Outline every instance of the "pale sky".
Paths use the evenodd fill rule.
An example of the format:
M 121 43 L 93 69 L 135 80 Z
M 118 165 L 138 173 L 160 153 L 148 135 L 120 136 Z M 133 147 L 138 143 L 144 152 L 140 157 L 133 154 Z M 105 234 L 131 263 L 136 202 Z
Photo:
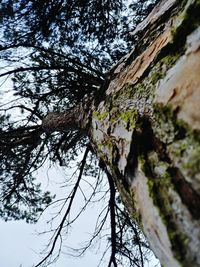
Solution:
M 0 221 L 0 267 L 31 267 L 35 264 L 38 263 L 41 258 L 39 254 L 48 242 L 48 238 L 44 235 L 39 235 L 36 233 L 50 228 L 44 223 L 52 216 L 50 208 L 39 221 L 37 224 L 28 224 L 22 221 L 14 221 L 8 222 Z M 78 244 L 87 240 L 88 240 L 94 228 L 95 222 L 95 218 L 99 213 L 101 209 L 101 203 L 97 204 L 88 208 L 88 209 L 74 225 L 74 229 L 67 239 L 63 237 L 63 252 L 67 251 L 66 246 L 70 246 L 78 247 Z M 97 253 L 97 248 L 88 251 L 86 256 L 79 259 L 68 256 L 62 253 L 58 261 L 50 266 L 55 267 L 62 267 L 66 266 L 73 267 L 93 267 L 97 266 L 101 255 Z M 49 183 L 49 187 L 55 192 L 56 190 L 60 198 L 64 193 L 68 189 L 60 187 L 60 184 L 63 180 L 64 176 L 58 168 L 48 171 Z M 47 174 L 41 170 L 38 175 L 42 178 Z M 76 203 L 77 207 L 81 205 L 77 199 Z
M 39 254 L 44 248 L 48 241 L 48 238 L 44 235 L 39 235 L 36 233 L 45 230 L 43 229 L 48 229 L 45 222 L 50 217 L 51 210 L 47 211 L 37 224 L 31 225 L 21 221 L 15 222 L 16 221 L 6 222 L 0 221 L 0 267 L 33 267 L 41 258 Z M 88 240 L 96 222 L 96 217 L 102 209 L 102 203 L 97 203 L 89 208 L 74 225 L 74 229 L 69 237 L 63 240 L 63 252 L 67 251 L 65 247 L 70 245 L 77 247 L 82 242 Z M 71 257 L 63 253 L 60 257 L 58 261 L 49 266 L 56 267 L 62 267 L 66 266 L 71 267 L 97 267 L 103 251 L 103 247 L 104 241 L 101 248 L 98 252 L 98 246 L 91 249 L 86 253 L 86 256 L 79 258 L 81 259 Z M 60 196 L 68 189 L 60 187 L 60 183 L 63 179 L 63 174 L 58 167 L 48 171 L 49 183 L 50 188 L 56 190 Z M 154 267 L 159 262 L 153 257 L 148 265 L 147 263 L 145 267 Z M 38 174 L 39 178 L 43 178 L 46 173 L 43 168 Z M 106 260 L 101 266 L 106 267 L 108 263 L 109 252 Z M 76 205 L 79 206 L 79 200 L 77 200 Z

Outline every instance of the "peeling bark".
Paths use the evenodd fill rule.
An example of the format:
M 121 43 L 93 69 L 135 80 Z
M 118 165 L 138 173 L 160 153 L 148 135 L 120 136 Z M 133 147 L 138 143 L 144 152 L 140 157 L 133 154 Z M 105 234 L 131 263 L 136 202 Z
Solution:
M 85 130 L 98 157 L 106 164 L 108 172 L 111 174 L 131 217 L 139 223 L 148 239 L 153 250 L 164 266 L 172 267 L 185 266 L 200 266 L 200 158 L 200 105 L 200 1 L 196 0 L 180 1 L 171 0 L 162 2 L 132 34 L 139 33 L 140 37 L 137 46 L 114 66 L 110 72 L 112 79 L 101 101 L 95 101 L 95 97 L 88 100 L 87 98 L 75 108 L 62 114 L 52 114 L 47 116 L 43 123 L 43 128 L 47 131 L 75 129 Z
M 191 126 L 195 130 L 200 130 L 200 74 L 200 61 L 196 59 L 200 58 L 200 28 L 196 28 L 198 29 L 188 36 L 187 41 L 187 49 L 184 55 L 180 57 L 180 58 L 173 68 L 168 71 L 165 77 L 160 83 L 155 93 L 156 95 L 155 101 L 158 103 L 162 103 L 165 105 L 172 104 L 173 108 L 177 108 L 179 109 L 177 114 L 179 119 L 181 119 Z

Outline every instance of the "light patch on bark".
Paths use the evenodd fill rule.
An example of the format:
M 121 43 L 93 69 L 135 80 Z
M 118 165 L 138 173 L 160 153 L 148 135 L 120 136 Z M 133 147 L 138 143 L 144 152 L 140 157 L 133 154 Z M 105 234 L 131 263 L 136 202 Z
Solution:
M 199 252 L 200 244 L 200 221 L 198 220 L 194 220 L 189 212 L 187 208 L 182 202 L 179 196 L 175 191 L 170 188 L 168 193 L 170 199 L 172 203 L 173 214 L 174 220 L 176 223 L 177 229 L 184 234 L 187 238 L 185 241 L 187 244 L 186 258 L 190 259 L 192 261 L 196 261 L 196 263 L 200 265 L 200 256 Z
M 194 129 L 200 130 L 200 111 L 199 107 L 200 99 L 200 28 L 199 28 L 189 36 L 187 42 L 187 50 L 184 56 L 179 59 L 175 66 L 170 69 L 164 79 L 160 81 L 156 90 L 155 102 L 159 103 L 163 103 L 164 105 L 171 104 L 174 108 L 178 108 L 178 118 L 186 122 Z
M 154 25 L 157 20 L 158 20 L 170 9 L 179 1 L 176 0 L 164 0 L 160 2 L 147 17 L 144 21 L 139 24 L 133 32 L 131 32 L 131 35 L 136 35 L 138 32 L 143 31 L 148 28 L 149 29 L 153 23 Z
M 149 188 L 147 184 L 147 179 L 141 170 L 139 169 L 136 174 L 131 186 L 134 193 L 135 198 L 136 208 L 138 209 L 138 213 L 141 215 L 141 219 L 143 226 L 144 231 L 150 243 L 153 250 L 164 266 L 169 267 L 180 267 L 179 263 L 176 260 L 172 252 L 171 245 L 166 227 L 162 221 L 160 217 L 158 209 L 154 206 L 153 201 L 149 194 Z

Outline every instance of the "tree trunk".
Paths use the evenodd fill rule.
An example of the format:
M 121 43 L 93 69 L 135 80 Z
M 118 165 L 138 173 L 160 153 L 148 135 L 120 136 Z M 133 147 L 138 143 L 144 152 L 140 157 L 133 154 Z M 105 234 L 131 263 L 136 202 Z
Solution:
M 111 174 L 131 217 L 140 224 L 154 252 L 164 266 L 174 267 L 179 266 L 200 266 L 200 163 L 200 26 L 200 1 L 189 0 L 185 1 L 166 0 L 161 2 L 145 20 L 131 34 L 138 37 L 137 44 L 130 53 L 119 62 L 109 73 L 111 81 L 101 101 L 94 100 L 87 105 L 87 99 L 70 113 L 76 115 L 65 117 L 59 127 L 47 126 L 48 121 L 55 122 L 66 113 L 54 115 L 53 119 L 47 116 L 43 124 L 44 129 L 62 130 L 68 127 L 81 128 L 86 130 L 96 154 L 105 164 L 109 173 Z

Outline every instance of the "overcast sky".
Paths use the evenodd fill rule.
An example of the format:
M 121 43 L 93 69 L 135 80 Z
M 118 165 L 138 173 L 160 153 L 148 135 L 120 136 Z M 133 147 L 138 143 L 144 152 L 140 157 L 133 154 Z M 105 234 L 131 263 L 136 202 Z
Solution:
M 50 208 L 39 221 L 37 224 L 27 224 L 21 221 L 14 221 L 8 222 L 0 221 L 0 267 L 31 267 L 35 264 L 38 263 L 41 258 L 39 254 L 45 247 L 48 242 L 48 237 L 45 235 L 38 235 L 39 232 L 49 229 L 49 227 L 45 222 L 53 216 L 53 212 Z M 64 246 L 69 246 L 78 247 L 79 244 L 89 239 L 94 228 L 95 224 L 95 218 L 99 213 L 102 207 L 101 203 L 96 203 L 94 207 L 92 204 L 75 224 L 70 234 L 67 239 L 63 238 L 63 252 L 59 259 L 56 263 L 51 265 L 53 267 L 62 267 L 66 266 L 73 267 L 93 267 L 97 266 L 100 259 L 100 253 L 97 253 L 97 247 L 88 251 L 86 256 L 79 259 L 71 257 L 64 253 L 68 251 Z M 56 191 L 59 197 L 66 196 L 65 191 L 68 192 L 67 188 L 63 188 L 61 185 L 63 181 L 65 173 L 63 173 L 57 168 L 48 171 L 48 188 L 53 189 L 54 193 Z M 44 169 L 39 172 L 39 178 L 44 179 L 47 173 Z M 82 203 L 79 203 L 79 199 L 76 200 L 77 211 Z
M 44 235 L 38 235 L 37 233 L 46 229 L 47 230 L 46 220 L 52 216 L 50 209 L 44 215 L 37 224 L 31 225 L 21 221 L 17 222 L 14 221 L 10 222 L 6 222 L 0 221 L 0 267 L 31 267 L 38 263 L 41 258 L 39 254 L 44 248 L 48 241 L 48 238 Z M 55 267 L 62 267 L 66 266 L 71 267 L 96 267 L 98 264 L 102 254 L 104 241 L 99 252 L 97 246 L 87 252 L 86 256 L 82 257 L 79 259 L 71 257 L 65 254 L 67 250 L 65 246 L 73 246 L 77 247 L 82 242 L 88 240 L 94 228 L 96 217 L 102 209 L 102 203 L 97 203 L 94 205 L 89 207 L 80 219 L 75 223 L 74 228 L 68 238 L 63 240 L 63 252 L 58 261 L 50 266 Z M 62 196 L 67 189 L 60 186 L 66 173 L 62 173 L 58 167 L 48 171 L 48 186 L 52 189 L 57 191 L 58 195 Z M 145 266 L 154 267 L 159 262 L 155 259 L 152 259 L 150 263 Z M 45 168 L 38 173 L 39 178 L 43 179 L 46 174 Z M 77 199 L 76 204 L 77 207 L 81 205 Z M 107 266 L 106 261 L 100 266 Z

